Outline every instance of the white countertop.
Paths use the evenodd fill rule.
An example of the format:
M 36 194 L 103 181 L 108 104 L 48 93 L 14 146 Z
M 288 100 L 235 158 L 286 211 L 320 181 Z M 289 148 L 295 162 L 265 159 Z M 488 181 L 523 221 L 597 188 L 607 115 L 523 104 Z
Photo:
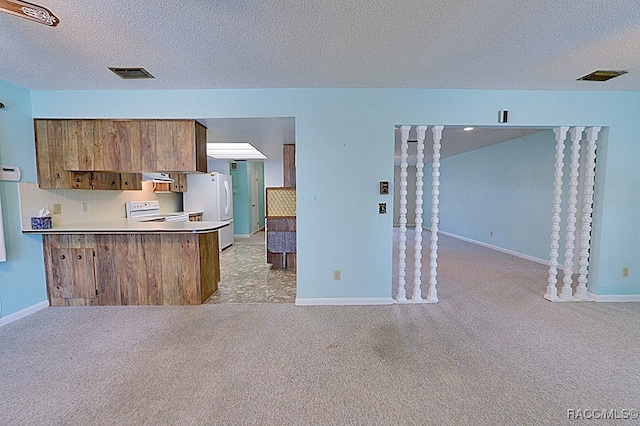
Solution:
M 22 233 L 41 234 L 106 234 L 129 233 L 203 233 L 215 231 L 229 224 L 229 221 L 175 222 L 142 222 L 136 219 L 114 219 L 112 220 L 86 222 L 55 226 L 49 229 L 33 229 L 23 230 Z

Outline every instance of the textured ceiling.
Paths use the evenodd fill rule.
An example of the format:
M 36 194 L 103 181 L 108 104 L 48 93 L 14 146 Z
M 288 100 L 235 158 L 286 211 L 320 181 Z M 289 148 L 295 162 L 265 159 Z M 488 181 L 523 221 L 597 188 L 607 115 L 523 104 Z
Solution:
M 394 1 L 364 0 L 216 0 L 140 0 L 131 2 L 96 0 L 34 0 L 51 11 L 61 20 L 55 29 L 0 12 L 0 79 L 31 89 L 191 89 L 220 88 L 357 87 L 606 90 L 640 90 L 640 3 L 636 0 L 546 0 L 505 2 L 501 0 L 398 0 Z M 127 67 L 143 66 L 156 78 L 152 80 L 120 80 L 107 67 Z M 598 69 L 629 70 L 629 74 L 604 83 L 575 81 L 578 77 Z

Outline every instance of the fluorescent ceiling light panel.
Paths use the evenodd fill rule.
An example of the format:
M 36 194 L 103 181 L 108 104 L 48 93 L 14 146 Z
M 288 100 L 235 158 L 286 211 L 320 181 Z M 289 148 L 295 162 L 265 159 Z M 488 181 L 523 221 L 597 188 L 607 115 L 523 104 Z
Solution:
M 249 143 L 207 143 L 207 155 L 216 159 L 247 160 L 258 159 L 267 159 L 266 156 Z

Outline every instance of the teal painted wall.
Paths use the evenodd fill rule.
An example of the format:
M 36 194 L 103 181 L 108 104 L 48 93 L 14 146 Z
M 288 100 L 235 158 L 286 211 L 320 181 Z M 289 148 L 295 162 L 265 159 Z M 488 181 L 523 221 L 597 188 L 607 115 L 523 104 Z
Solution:
M 264 184 L 265 180 L 264 175 L 264 163 L 260 162 L 249 162 L 248 179 L 252 178 L 250 170 L 253 169 L 257 171 L 258 177 L 258 218 L 259 228 L 264 228 L 265 224 L 265 195 Z
M 551 228 L 551 211 L 555 165 L 555 139 L 553 131 L 547 130 L 538 133 L 444 159 L 441 164 L 440 230 L 507 249 L 543 260 L 548 260 Z M 431 188 L 431 168 L 425 170 L 425 188 Z M 430 189 L 424 200 L 426 206 L 430 205 Z
M 189 117 L 231 118 L 236 117 L 296 117 L 298 219 L 298 296 L 303 298 L 322 297 L 391 297 L 392 214 L 378 215 L 378 202 L 392 203 L 392 197 L 378 194 L 378 181 L 393 181 L 393 154 L 394 124 L 427 124 L 496 126 L 498 110 L 511 110 L 511 126 L 550 127 L 561 125 L 608 125 L 607 133 L 599 148 L 590 290 L 599 294 L 640 294 L 640 231 L 637 214 L 640 209 L 640 199 L 633 196 L 640 186 L 640 153 L 636 125 L 640 110 L 640 94 L 636 92 L 575 92 L 375 89 L 263 89 L 259 90 L 117 91 L 37 91 L 32 93 L 33 112 L 36 117 L 184 118 Z M 620 278 L 620 266 L 630 267 L 630 278 Z M 32 266 L 40 268 L 41 256 L 33 254 Z M 333 281 L 333 269 L 342 270 L 341 281 Z M 22 155 L 33 156 L 29 143 Z M 544 293 L 547 283 L 541 283 L 540 292 Z
M 237 170 L 233 170 L 230 172 L 233 179 L 234 224 L 234 233 L 238 235 L 250 235 L 252 232 L 252 217 L 251 170 L 256 170 L 258 173 L 259 186 L 258 190 L 259 196 L 258 204 L 259 208 L 259 227 L 263 228 L 265 224 L 264 185 L 264 165 L 260 162 L 248 162 L 238 162 Z
M 2 200 L 2 212 L 4 221 L 7 262 L 0 262 L 0 297 L 1 307 L 0 316 L 5 317 L 36 304 L 47 300 L 41 239 L 39 235 L 25 235 L 21 234 L 18 195 L 18 183 L 12 182 L 0 181 L 0 196 Z M 23 181 L 36 181 L 34 138 L 30 94 L 28 90 L 0 81 L 0 99 L 6 106 L 0 110 L 0 164 L 20 167 Z
M 250 218 L 250 197 L 247 167 L 247 162 L 238 162 L 237 170 L 232 170 L 231 174 L 233 181 L 233 206 L 234 210 L 233 214 L 234 220 L 234 234 L 239 235 L 246 235 L 250 234 L 251 227 Z

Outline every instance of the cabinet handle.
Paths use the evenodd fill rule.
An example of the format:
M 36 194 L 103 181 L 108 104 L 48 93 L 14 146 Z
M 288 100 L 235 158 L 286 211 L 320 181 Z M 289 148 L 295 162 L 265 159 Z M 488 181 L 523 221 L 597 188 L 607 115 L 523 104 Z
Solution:
M 64 259 L 67 257 L 65 255 L 61 255 L 60 258 L 60 259 Z
M 76 178 L 76 182 L 79 182 L 77 183 L 81 182 L 81 178 Z
M 81 255 L 77 255 L 77 259 L 80 259 L 78 260 L 82 259 L 82 256 Z

